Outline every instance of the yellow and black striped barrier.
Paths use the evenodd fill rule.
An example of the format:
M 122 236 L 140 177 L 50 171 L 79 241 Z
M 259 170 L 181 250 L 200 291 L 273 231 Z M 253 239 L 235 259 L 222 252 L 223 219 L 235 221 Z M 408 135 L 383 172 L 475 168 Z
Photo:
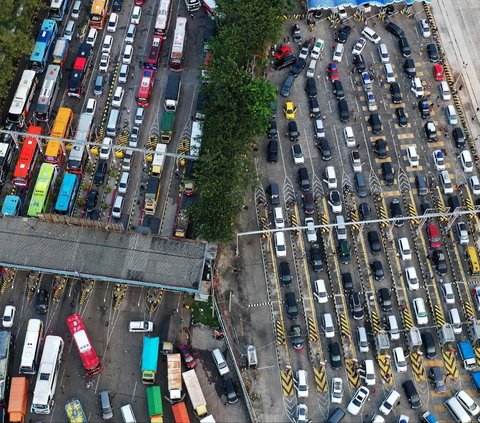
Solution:
M 382 379 L 386 385 L 392 385 L 393 383 L 393 374 L 391 366 L 391 361 L 388 355 L 378 355 L 377 357 L 377 361 L 379 366 Z
M 317 392 L 326 392 L 328 391 L 327 382 L 327 378 L 325 366 L 323 366 L 318 369 L 314 367 L 314 373 L 316 388 Z
M 350 212 L 350 218 L 352 222 L 358 222 L 359 220 L 358 212 L 354 209 L 353 208 Z M 355 224 L 351 226 L 356 230 L 359 230 L 361 226 L 360 224 Z
M 313 342 L 315 342 L 319 340 L 319 338 L 316 325 L 314 320 L 312 317 L 308 317 L 307 322 L 307 327 L 310 341 Z
M 275 330 L 276 341 L 277 345 L 286 345 L 286 338 L 283 324 L 280 320 L 276 320 L 275 324 L 276 332 Z
M 321 215 L 321 219 L 322 225 L 328 225 L 329 223 L 329 216 L 327 211 L 323 211 L 325 212 Z M 327 234 L 330 232 L 329 227 L 326 226 L 322 228 L 322 233 Z
M 407 207 L 408 215 L 411 217 L 417 216 L 417 212 L 414 204 L 410 203 L 408 203 Z M 409 221 L 414 225 L 418 225 L 420 224 L 420 220 L 416 218 Z
M 350 328 L 349 325 L 348 318 L 345 313 L 344 311 L 340 316 L 340 326 L 343 337 L 344 336 L 351 338 Z
M 439 329 L 446 323 L 445 321 L 443 312 L 441 308 L 438 304 L 435 304 L 433 307 L 434 314 L 437 327 Z
M 295 213 L 292 213 L 291 216 L 291 226 L 293 227 L 297 227 L 298 225 L 298 219 Z
M 411 314 L 410 310 L 405 308 L 403 311 L 403 318 L 404 322 L 405 330 L 408 330 L 414 327 L 413 318 Z
M 452 380 L 456 380 L 459 376 L 459 372 L 456 363 L 455 356 L 453 351 L 443 351 L 442 354 L 446 370 L 446 376 L 450 378 Z
M 465 198 L 465 207 L 466 207 L 468 211 L 474 211 L 475 209 L 475 207 L 473 202 L 469 197 Z M 473 219 L 475 218 L 475 214 L 471 213 L 472 214 L 468 214 L 468 218 Z
M 466 315 L 467 313 L 467 320 L 470 319 L 474 319 L 476 318 L 476 314 L 470 302 L 469 301 L 465 301 L 464 303 L 465 311 Z
M 383 204 L 380 203 L 378 207 L 378 210 L 380 219 L 388 219 L 388 215 Z M 387 228 L 389 227 L 389 223 L 385 221 L 383 222 L 381 222 L 380 226 L 383 228 Z
M 268 218 L 264 216 L 260 218 L 260 229 L 263 231 L 269 230 Z M 266 239 L 269 237 L 269 233 L 267 232 L 261 234 L 261 238 Z
M 372 313 L 372 328 L 374 335 L 378 334 L 379 333 L 381 329 L 380 324 L 380 318 L 376 310 L 373 310 Z
M 425 370 L 423 361 L 423 357 L 421 354 L 414 352 L 416 353 L 411 353 L 410 356 L 412 367 L 416 381 L 419 382 L 425 380 Z
M 475 347 L 474 352 L 475 350 L 476 363 L 477 361 L 477 366 L 480 365 L 480 347 L 476 346 L 478 347 Z
M 285 397 L 294 395 L 294 384 L 292 372 L 293 371 L 290 370 L 286 371 L 280 371 L 283 396 Z
M 438 208 L 440 213 L 444 213 L 446 212 L 446 208 L 444 204 L 442 199 L 439 197 L 438 196 L 435 200 L 435 204 L 436 208 Z M 439 219 L 442 222 L 444 222 L 448 221 L 448 217 L 444 216 L 440 216 Z
M 359 376 L 357 372 L 357 362 L 354 360 L 350 359 L 346 359 L 345 362 L 347 374 L 347 377 L 349 382 L 350 388 L 355 388 L 359 386 L 360 384 L 360 380 Z

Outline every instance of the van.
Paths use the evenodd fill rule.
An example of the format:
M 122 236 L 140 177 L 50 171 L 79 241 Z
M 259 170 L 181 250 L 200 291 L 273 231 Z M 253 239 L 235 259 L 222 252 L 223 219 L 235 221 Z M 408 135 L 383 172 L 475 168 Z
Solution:
M 121 216 L 122 209 L 123 207 L 124 197 L 121 195 L 117 195 L 112 209 L 112 217 L 119 219 Z
M 287 317 L 293 320 L 297 319 L 298 315 L 298 308 L 295 293 L 293 292 L 287 292 L 285 295 L 285 300 L 287 312 Z
M 395 366 L 398 373 L 402 373 L 407 372 L 407 365 L 403 349 L 402 347 L 397 347 L 393 349 L 393 354 Z
M 124 172 L 126 171 L 122 172 L 118 187 L 118 192 L 121 194 L 125 194 L 127 191 L 129 179 L 129 172 Z
M 350 246 L 347 240 L 345 238 L 344 240 L 340 240 L 338 246 L 338 250 L 340 261 L 343 264 L 349 264 L 351 259 L 350 250 Z
M 105 390 L 104 390 L 100 392 L 99 393 L 100 404 L 102 415 L 103 420 L 108 420 L 113 418 L 113 412 L 111 404 L 111 400 L 109 391 Z
M 416 318 L 417 324 L 419 326 L 428 324 L 428 316 L 423 298 L 419 297 L 420 298 L 414 298 L 412 304 L 413 302 L 413 307 Z
M 295 387 L 297 391 L 297 396 L 300 398 L 308 398 L 308 389 L 307 372 L 304 370 L 299 370 L 296 372 L 296 376 L 294 379 L 295 383 Z
M 423 196 L 428 194 L 428 188 L 426 176 L 422 175 L 417 175 L 415 176 L 415 180 L 418 196 Z
M 448 105 L 445 109 L 445 113 L 447 121 L 448 124 L 452 125 L 456 125 L 458 122 L 456 111 L 454 106 L 452 105 Z
M 407 58 L 409 59 L 406 59 L 403 65 L 403 69 L 406 74 L 408 77 L 408 78 L 412 79 L 416 78 L 416 68 L 414 60 L 411 58 Z
M 453 187 L 448 171 L 445 170 L 440 172 L 440 182 L 443 188 L 444 194 L 452 194 L 454 190 Z
M 456 397 L 451 397 L 450 399 L 446 400 L 444 404 L 456 423 L 470 423 L 471 419 Z
M 325 130 L 323 122 L 321 119 L 317 119 L 313 121 L 313 123 L 314 135 L 317 139 L 326 137 L 325 136 Z
M 322 326 L 325 332 L 325 337 L 328 338 L 333 338 L 335 335 L 335 329 L 332 316 L 330 313 L 324 313 L 322 316 Z
M 411 48 L 406 37 L 400 37 L 399 40 L 399 48 L 403 57 L 408 58 L 412 57 L 411 56 Z
M 95 96 L 99 96 L 103 94 L 103 84 L 104 82 L 103 75 L 98 75 L 95 80 L 94 86 L 94 90 L 93 92 Z
M 276 255 L 278 258 L 282 257 L 286 257 L 287 253 L 286 249 L 285 234 L 282 232 L 275 232 L 274 235 L 275 251 Z
M 91 98 L 89 98 L 85 109 L 85 114 L 94 115 L 96 110 L 97 101 L 95 99 Z
M 417 391 L 414 384 L 411 380 L 408 380 L 404 382 L 403 381 L 402 386 L 409 402 L 410 406 L 412 409 L 416 409 L 420 407 L 421 405 L 421 401 Z
M 86 43 L 92 46 L 92 48 L 94 48 L 97 37 L 98 32 L 97 29 L 91 27 L 86 38 L 85 43 Z
M 470 246 L 466 248 L 466 257 L 469 269 L 470 274 L 473 276 L 479 275 L 480 273 L 480 266 L 478 254 L 474 246 Z
M 384 66 L 384 68 L 386 76 L 387 83 L 390 83 L 395 82 L 395 77 L 392 65 L 390 63 L 386 63 Z
M 362 198 L 366 197 L 368 194 L 367 185 L 365 177 L 362 173 L 355 173 L 354 176 L 354 181 L 357 193 L 358 196 Z
M 339 64 L 342 60 L 344 51 L 344 44 L 342 43 L 337 43 L 337 44 L 334 49 L 332 60 L 334 62 L 338 62 Z
M 224 380 L 224 391 L 227 398 L 229 404 L 233 404 L 238 402 L 239 400 L 232 378 L 227 378 L 225 379 Z
M 133 412 L 133 410 L 130 404 L 121 407 L 120 409 L 122 417 L 124 423 L 137 423 L 137 421 Z
M 356 146 L 356 142 L 352 127 L 348 126 L 349 127 L 345 127 L 343 133 L 344 133 L 344 137 L 347 147 L 354 147 Z
M 388 63 L 390 60 L 389 55 L 386 44 L 382 43 L 378 46 L 378 51 L 380 59 L 382 64 Z
M 317 95 L 317 91 L 316 82 L 315 78 L 311 77 L 313 78 L 307 78 L 306 84 L 305 87 L 305 91 L 308 97 L 316 97 Z
M 447 101 L 451 99 L 451 93 L 447 81 L 441 81 L 439 85 L 439 90 L 440 96 L 442 100 Z
M 131 23 L 128 27 L 125 38 L 125 42 L 128 44 L 133 44 L 136 32 L 136 25 L 132 24 Z
M 76 19 L 78 19 L 80 14 L 81 8 L 81 0 L 76 0 L 73 4 L 71 15 L 71 18 Z
M 412 253 L 411 248 L 410 248 L 408 239 L 405 237 L 403 237 L 398 240 L 398 247 L 401 259 L 404 261 L 408 261 L 412 259 Z
M 371 126 L 371 130 L 373 134 L 378 135 L 382 133 L 383 129 L 381 121 L 378 113 L 372 113 L 369 118 L 368 121 L 369 122 Z
M 306 73 L 307 78 L 314 78 L 315 74 L 316 64 L 317 66 L 317 60 L 313 59 L 311 59 L 308 67 Z
M 72 41 L 75 31 L 75 23 L 73 20 L 69 20 L 66 25 L 65 28 L 63 37 L 69 40 L 70 41 Z
M 323 180 L 327 185 L 329 189 L 336 189 L 338 184 L 336 176 L 335 169 L 333 166 L 327 166 L 325 170 L 324 178 Z
M 319 303 L 324 303 L 328 302 L 328 295 L 326 287 L 325 280 L 323 279 L 319 279 L 314 281 L 314 295 L 318 302 Z
M 347 233 L 344 216 L 340 215 L 336 215 L 335 218 L 335 222 L 337 225 L 335 229 L 337 235 L 337 239 L 340 240 L 346 240 L 347 238 Z
M 393 34 L 394 36 L 398 37 L 402 37 L 405 35 L 403 29 L 399 27 L 399 26 L 392 22 L 389 22 L 385 27 L 387 31 Z
M 129 71 L 129 65 L 125 64 L 122 64 L 120 68 L 119 73 L 118 82 L 121 83 L 127 83 Z
M 370 359 L 364 361 L 364 368 L 363 372 L 360 373 L 364 375 L 360 377 L 365 380 L 364 381 L 367 386 L 371 386 L 375 385 L 376 381 L 375 380 L 375 376 L 374 361 Z M 361 368 L 359 371 L 362 370 Z
M 102 144 L 99 157 L 104 160 L 108 160 L 110 157 L 112 146 L 113 141 L 112 138 L 106 137 L 102 140 Z
M 361 33 L 364 37 L 375 44 L 378 44 L 381 40 L 381 38 L 374 30 L 367 26 L 365 26 Z
M 270 198 L 272 206 L 275 206 L 280 204 L 279 189 L 278 184 L 274 183 L 273 183 L 269 185 L 268 191 L 270 195 Z
M 337 407 L 330 415 L 326 421 L 325 423 L 340 423 L 343 419 L 345 417 L 345 413 L 341 408 Z
M 278 141 L 276 140 L 270 140 L 268 144 L 267 157 L 268 162 L 274 163 L 278 162 Z
M 106 133 L 108 136 L 115 137 L 117 134 L 117 127 L 120 116 L 119 110 L 117 109 L 111 109 L 109 115 L 108 121 L 106 129 Z
M 385 399 L 379 408 L 380 412 L 385 415 L 389 415 L 393 409 L 397 406 L 400 400 L 401 396 L 399 392 L 395 390 L 392 390 L 388 396 Z
M 273 215 L 275 227 L 277 229 L 283 229 L 285 225 L 285 223 L 283 215 L 283 211 L 281 207 L 275 207 L 273 210 Z
M 462 332 L 462 324 L 458 310 L 459 309 L 454 308 L 449 310 L 449 316 L 452 327 L 455 334 L 461 334 Z
M 298 171 L 298 181 L 300 185 L 302 191 L 307 191 L 309 190 L 311 186 L 307 168 L 299 168 Z
M 225 374 L 229 373 L 229 368 L 222 352 L 217 348 L 212 351 L 212 356 L 216 366 L 221 376 L 225 375 Z
M 400 338 L 400 333 L 397 320 L 395 315 L 390 315 L 387 317 L 387 321 L 388 331 L 389 331 L 391 340 L 399 340 Z
M 360 352 L 369 352 L 369 346 L 366 329 L 362 326 L 361 326 L 357 328 L 357 342 L 358 348 Z
M 132 62 L 133 54 L 133 47 L 131 44 L 127 44 L 124 49 L 122 57 L 122 63 L 125 64 L 129 64 Z
M 149 321 L 131 321 L 129 324 L 129 332 L 136 333 L 141 333 L 152 332 L 153 330 L 153 322 Z

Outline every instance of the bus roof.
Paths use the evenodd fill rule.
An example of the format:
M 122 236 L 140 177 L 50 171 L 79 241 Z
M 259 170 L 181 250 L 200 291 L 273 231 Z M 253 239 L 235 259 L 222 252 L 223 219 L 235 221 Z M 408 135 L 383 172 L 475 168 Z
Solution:
M 1 214 L 6 215 L 13 216 L 17 214 L 17 211 L 20 200 L 20 196 L 11 195 L 7 195 L 5 198 L 4 202 L 2 207 Z
M 0 332 L 0 359 L 5 359 L 7 356 L 9 349 L 11 338 L 11 332 L 9 331 L 3 330 L 1 331 Z
M 24 108 L 28 93 L 32 84 L 36 77 L 35 71 L 31 70 L 24 70 L 21 79 L 14 96 L 14 99 L 9 110 L 9 114 L 21 114 Z
M 190 155 L 198 157 L 200 153 L 202 137 L 202 126 L 201 122 L 195 121 L 194 121 L 192 125 L 191 137 L 190 144 Z

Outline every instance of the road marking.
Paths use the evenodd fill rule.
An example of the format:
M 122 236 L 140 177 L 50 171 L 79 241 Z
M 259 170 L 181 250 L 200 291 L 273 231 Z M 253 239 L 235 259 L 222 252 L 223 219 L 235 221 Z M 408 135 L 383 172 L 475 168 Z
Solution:
M 357 372 L 357 361 L 355 360 L 350 359 L 346 359 L 345 361 L 345 365 L 347 373 L 347 376 L 350 388 L 355 389 L 353 388 L 357 388 L 360 384 L 360 378 Z
M 411 353 L 410 356 L 411 363 L 412 365 L 412 369 L 414 373 L 415 379 L 417 382 L 424 381 L 425 379 L 425 370 L 423 362 L 423 357 L 421 354 L 417 353 Z
M 389 356 L 387 355 L 379 355 L 381 354 L 377 355 L 377 361 L 379 366 L 382 379 L 385 384 L 390 386 L 393 385 L 394 381 L 393 376 L 393 372 L 391 366 L 391 361 Z
M 326 369 L 324 365 L 318 369 L 314 367 L 314 374 L 317 392 L 327 392 L 328 390 L 326 373 Z
M 284 397 L 294 395 L 294 383 L 293 379 L 292 372 L 291 370 L 287 371 L 280 371 L 282 388 Z

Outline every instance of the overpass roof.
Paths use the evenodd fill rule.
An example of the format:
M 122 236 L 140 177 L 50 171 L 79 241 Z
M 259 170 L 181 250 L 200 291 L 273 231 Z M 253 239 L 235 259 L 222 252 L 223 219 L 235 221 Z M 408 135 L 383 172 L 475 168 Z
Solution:
M 344 6 L 345 7 L 350 6 L 355 7 L 363 4 L 368 3 L 373 6 L 385 6 L 391 4 L 403 3 L 408 4 L 416 3 L 424 0 L 307 0 L 307 9 L 309 10 L 328 9 L 340 6 Z M 428 4 L 432 0 L 427 0 Z
M 27 270 L 55 273 L 76 277 L 89 278 L 99 280 L 160 287 L 165 289 L 185 291 L 196 293 L 201 280 L 207 252 L 207 243 L 202 241 L 180 240 L 143 235 L 135 232 L 114 232 L 63 224 L 45 222 L 38 219 L 7 217 L 0 218 L 0 265 Z

